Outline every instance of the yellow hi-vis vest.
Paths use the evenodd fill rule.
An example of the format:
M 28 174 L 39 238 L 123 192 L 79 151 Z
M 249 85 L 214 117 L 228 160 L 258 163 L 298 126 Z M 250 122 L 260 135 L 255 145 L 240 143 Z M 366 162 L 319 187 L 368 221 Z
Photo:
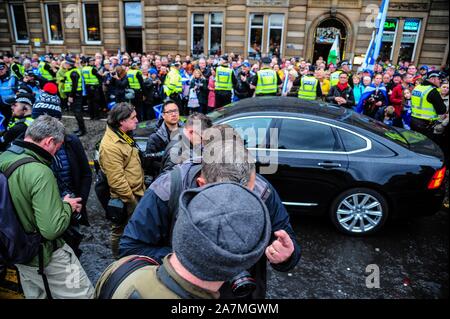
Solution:
M 256 87 L 255 92 L 256 95 L 267 94 L 271 94 L 276 93 L 278 88 L 277 85 L 277 75 L 275 71 L 269 68 L 264 68 L 257 72 L 257 83 Z
M 435 110 L 433 105 L 427 101 L 428 94 L 435 88 L 430 85 L 423 86 L 425 85 L 419 85 L 412 91 L 411 98 L 411 106 L 412 104 L 411 112 L 412 112 L 411 116 L 417 118 L 427 120 L 438 120 L 438 115 Z
M 230 91 L 233 89 L 232 82 L 232 71 L 231 69 L 227 67 L 219 66 L 216 70 L 216 75 L 215 90 L 219 91 L 221 90 L 226 91 Z
M 77 90 L 78 92 L 82 91 L 82 75 L 79 69 L 77 68 L 73 68 L 65 73 L 64 92 L 66 93 L 70 93 L 72 90 L 72 83 L 71 74 L 74 72 L 78 73 L 79 77 L 78 80 L 76 92 Z
M 139 70 L 135 70 L 131 69 L 127 71 L 127 77 L 129 85 L 131 89 L 137 90 L 141 89 L 141 86 L 137 78 L 137 74 L 140 73 L 142 77 L 142 72 Z
M 8 129 L 10 129 L 14 127 L 16 125 L 20 123 L 24 123 L 28 128 L 33 122 L 34 120 L 30 115 L 26 117 L 20 119 L 16 118 L 13 121 L 12 119 L 8 125 Z
M 56 79 L 44 68 L 47 62 L 41 61 L 38 66 L 38 73 L 44 78 L 49 81 L 53 81 Z
M 81 71 L 83 77 L 86 85 L 99 85 L 99 82 L 97 77 L 93 75 L 92 70 L 93 72 L 93 66 L 84 66 Z
M 182 91 L 182 83 L 181 76 L 179 72 L 176 68 L 171 68 L 171 69 L 167 75 L 164 84 L 164 92 L 168 98 L 169 97 L 175 93 L 181 93 Z
M 342 72 L 341 70 L 338 70 L 334 72 L 330 75 L 330 85 L 333 86 L 337 85 L 339 81 L 339 77 Z
M 317 86 L 319 82 L 314 76 L 303 76 L 301 80 L 300 86 L 298 92 L 298 98 L 305 100 L 315 100 L 317 97 Z

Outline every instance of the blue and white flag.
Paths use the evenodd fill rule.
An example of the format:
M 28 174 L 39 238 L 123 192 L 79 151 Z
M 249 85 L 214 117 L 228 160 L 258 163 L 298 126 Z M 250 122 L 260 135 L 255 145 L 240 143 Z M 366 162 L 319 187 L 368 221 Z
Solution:
M 287 95 L 287 91 L 289 79 L 288 72 L 285 72 L 285 77 L 282 89 L 282 96 L 286 96 Z
M 368 48 L 366 54 L 364 62 L 362 66 L 363 69 L 368 69 L 373 70 L 381 48 L 383 32 L 384 30 L 384 26 L 389 6 L 389 0 L 383 0 L 381 4 L 379 12 L 377 18 L 375 22 L 375 29 L 372 34 L 372 38 Z
M 385 100 L 385 105 L 389 105 L 387 92 L 386 87 L 382 84 L 377 88 L 374 84 L 370 84 L 372 85 L 367 86 L 363 92 L 357 106 L 356 105 L 355 111 L 360 114 L 363 113 L 364 109 L 364 101 L 368 99 L 376 90 L 378 90 L 382 92 Z

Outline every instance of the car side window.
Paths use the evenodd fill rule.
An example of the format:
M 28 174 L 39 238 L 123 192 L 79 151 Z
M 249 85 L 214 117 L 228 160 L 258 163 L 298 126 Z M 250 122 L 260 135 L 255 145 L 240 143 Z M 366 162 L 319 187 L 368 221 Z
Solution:
M 336 151 L 339 144 L 334 136 L 332 128 L 328 125 L 304 120 L 282 119 L 278 141 L 279 145 L 278 149 L 298 150 L 315 151 Z
M 270 123 L 272 122 L 272 118 L 261 118 L 249 117 L 245 118 L 235 119 L 225 122 L 234 128 L 238 132 L 248 148 L 256 148 L 260 147 L 265 148 L 266 146 L 266 136 L 268 131 L 270 127 Z
M 367 141 L 362 138 L 356 135 L 345 130 L 339 129 L 338 128 L 339 135 L 341 136 L 346 152 L 350 152 L 363 149 L 367 147 Z

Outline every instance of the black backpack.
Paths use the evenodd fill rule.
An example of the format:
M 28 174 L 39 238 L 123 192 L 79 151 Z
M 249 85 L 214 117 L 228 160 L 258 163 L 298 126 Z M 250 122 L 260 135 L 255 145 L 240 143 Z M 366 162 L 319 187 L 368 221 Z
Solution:
M 25 264 L 31 261 L 34 257 L 38 255 L 39 261 L 39 274 L 42 275 L 47 296 L 51 300 L 51 295 L 47 279 L 44 273 L 43 258 L 43 244 L 44 240 L 39 232 L 30 233 L 26 233 L 22 225 L 18 219 L 16 213 L 9 191 L 8 179 L 17 168 L 28 163 L 39 162 L 31 157 L 26 157 L 16 161 L 12 164 L 3 172 L 0 171 L 0 273 L 8 267 L 12 267 L 16 264 Z

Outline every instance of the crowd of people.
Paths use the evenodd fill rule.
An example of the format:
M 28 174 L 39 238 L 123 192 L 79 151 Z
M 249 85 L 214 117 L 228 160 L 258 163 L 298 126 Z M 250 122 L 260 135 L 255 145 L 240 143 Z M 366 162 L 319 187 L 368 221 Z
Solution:
M 387 61 L 379 62 L 374 68 L 354 71 L 348 61 L 328 65 L 321 57 L 314 64 L 300 58 L 284 59 L 266 57 L 252 62 L 232 53 L 193 60 L 190 56 L 124 53 L 113 55 L 106 51 L 91 57 L 66 54 L 37 57 L 0 55 L 0 122 L 3 126 L 0 141 L 0 169 L 4 173 L 14 162 L 28 156 L 39 162 L 20 166 L 10 177 L 11 198 L 25 231 L 40 233 L 44 252 L 18 267 L 24 293 L 27 298 L 164 298 L 265 298 L 267 260 L 276 271 L 290 271 L 300 260 L 300 250 L 287 213 L 276 191 L 268 181 L 256 173 L 254 161 L 238 134 L 229 125 L 213 125 L 207 114 L 215 109 L 241 99 L 268 95 L 291 96 L 308 101 L 321 100 L 350 109 L 391 126 L 419 131 L 434 140 L 447 152 L 445 140 L 448 130 L 448 76 L 446 72 L 402 61 L 397 67 Z M 86 206 L 92 183 L 92 173 L 80 139 L 86 132 L 83 115 L 85 104 L 93 121 L 107 115 L 107 128 L 99 146 L 99 168 L 108 189 L 104 207 L 111 224 L 111 251 L 117 261 L 105 270 L 94 289 L 79 263 L 80 225 L 89 225 Z M 156 130 L 149 136 L 146 150 L 140 150 L 132 135 L 138 122 L 158 117 Z M 77 288 L 64 286 L 67 264 L 75 264 L 81 271 Z M 73 111 L 78 124 L 78 130 L 69 135 L 60 122 L 63 112 Z M 149 157 L 157 161 L 159 166 L 150 185 L 144 179 L 145 159 Z M 202 151 L 213 146 L 221 148 L 213 162 L 202 160 Z M 211 130 L 223 137 L 224 143 L 219 145 L 208 137 L 215 135 Z M 232 151 L 238 147 L 245 151 L 240 155 Z M 242 158 L 225 158 L 229 153 Z M 180 115 L 188 116 L 184 122 L 180 120 Z

